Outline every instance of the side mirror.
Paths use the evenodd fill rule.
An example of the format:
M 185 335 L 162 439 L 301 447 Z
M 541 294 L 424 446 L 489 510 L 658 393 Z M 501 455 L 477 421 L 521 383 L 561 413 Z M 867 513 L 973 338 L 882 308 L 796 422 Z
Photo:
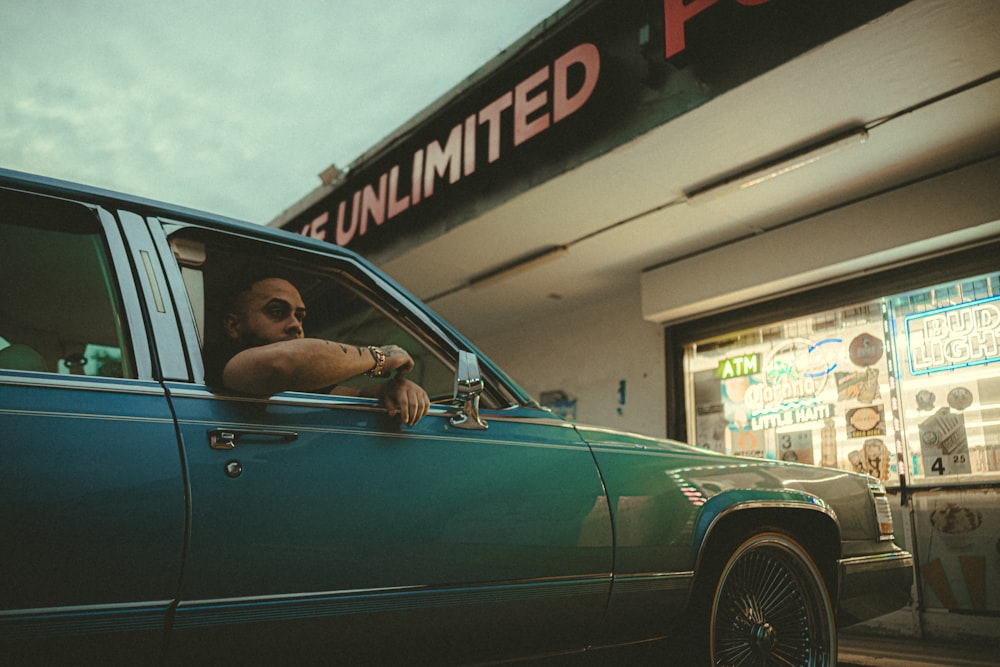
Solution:
M 479 414 L 480 395 L 485 387 L 481 376 L 477 357 L 473 353 L 460 350 L 455 380 L 454 399 L 455 404 L 462 407 L 460 413 L 454 416 L 450 420 L 451 425 L 457 428 L 473 430 L 484 430 L 488 428 L 488 424 L 482 420 Z

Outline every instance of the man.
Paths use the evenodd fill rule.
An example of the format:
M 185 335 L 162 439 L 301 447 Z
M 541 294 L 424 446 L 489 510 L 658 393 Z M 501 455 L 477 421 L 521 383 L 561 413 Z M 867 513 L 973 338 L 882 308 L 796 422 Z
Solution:
M 360 347 L 304 336 L 303 322 L 307 309 L 297 289 L 287 279 L 268 277 L 253 282 L 238 295 L 222 322 L 224 336 L 228 344 L 222 354 L 211 357 L 206 375 L 209 381 L 242 393 L 266 396 L 283 391 L 319 392 L 372 397 L 380 400 L 392 416 L 397 416 L 407 425 L 415 425 L 429 410 L 429 398 L 424 389 L 404 377 L 415 364 L 410 355 L 397 345 Z M 388 381 L 359 390 L 336 385 L 361 373 L 377 377 L 388 377 L 395 372 Z

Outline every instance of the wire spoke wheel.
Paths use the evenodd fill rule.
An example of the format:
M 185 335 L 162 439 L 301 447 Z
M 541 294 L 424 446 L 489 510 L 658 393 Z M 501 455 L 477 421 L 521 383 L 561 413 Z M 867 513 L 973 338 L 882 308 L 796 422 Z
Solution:
M 779 533 L 765 533 L 748 538 L 738 547 L 723 568 L 712 604 L 710 627 L 711 665 L 728 667 L 835 667 L 836 633 L 832 609 L 824 582 L 811 558 L 795 541 Z

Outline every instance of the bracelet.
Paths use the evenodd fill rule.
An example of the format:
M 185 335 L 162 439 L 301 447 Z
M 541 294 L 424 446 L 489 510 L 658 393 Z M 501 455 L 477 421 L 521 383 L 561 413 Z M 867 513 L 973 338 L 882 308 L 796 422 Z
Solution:
M 385 377 L 384 368 L 385 370 L 386 354 L 378 347 L 370 344 L 367 349 L 368 349 L 374 360 L 374 366 L 364 374 L 369 377 Z

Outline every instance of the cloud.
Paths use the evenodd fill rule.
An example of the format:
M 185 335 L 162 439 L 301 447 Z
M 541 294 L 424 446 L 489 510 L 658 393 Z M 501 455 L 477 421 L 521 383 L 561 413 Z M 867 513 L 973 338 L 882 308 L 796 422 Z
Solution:
M 6 32 L 0 50 L 0 165 L 115 189 L 266 223 L 318 184 L 317 174 L 330 164 L 347 165 L 563 4 L 560 0 L 477 0 L 420 2 L 352 0 L 225 1 L 157 0 L 17 0 L 0 4 L 0 21 Z

